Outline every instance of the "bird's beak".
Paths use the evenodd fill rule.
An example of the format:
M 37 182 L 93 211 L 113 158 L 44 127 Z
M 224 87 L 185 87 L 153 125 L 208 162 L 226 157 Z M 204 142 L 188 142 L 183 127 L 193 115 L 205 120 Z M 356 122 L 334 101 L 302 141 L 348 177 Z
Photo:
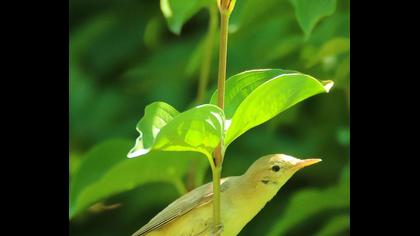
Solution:
M 298 170 L 304 167 L 312 165 L 321 161 L 323 160 L 320 159 L 304 159 L 306 160 L 302 160 L 296 164 L 293 168 Z

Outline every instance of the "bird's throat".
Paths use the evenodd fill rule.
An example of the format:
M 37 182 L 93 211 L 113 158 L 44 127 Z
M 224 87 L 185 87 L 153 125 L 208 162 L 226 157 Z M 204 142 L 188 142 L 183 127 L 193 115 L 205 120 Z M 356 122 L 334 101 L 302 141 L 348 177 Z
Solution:
M 267 183 L 262 183 L 261 180 L 256 183 L 247 182 L 245 178 L 237 178 L 234 184 L 230 185 L 230 188 L 226 190 L 226 192 L 222 193 L 222 220 L 226 226 L 226 230 L 233 234 L 225 234 L 228 235 L 237 235 L 241 229 L 257 215 L 266 204 L 269 201 L 273 198 L 281 186 L 277 183 L 268 180 Z M 237 233 L 236 230 L 240 230 Z

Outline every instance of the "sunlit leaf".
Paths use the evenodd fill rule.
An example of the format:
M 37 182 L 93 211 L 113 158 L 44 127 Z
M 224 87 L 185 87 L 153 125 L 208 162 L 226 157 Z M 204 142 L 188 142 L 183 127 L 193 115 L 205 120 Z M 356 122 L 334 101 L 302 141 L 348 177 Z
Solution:
M 116 194 L 132 189 L 142 184 L 157 182 L 165 182 L 173 184 L 178 190 L 180 194 L 185 193 L 185 187 L 181 179 L 187 174 L 190 169 L 190 165 L 194 159 L 197 175 L 203 176 L 204 172 L 208 166 L 207 160 L 199 157 L 203 154 L 195 152 L 155 152 L 148 154 L 141 158 L 130 159 L 126 158 L 126 154 L 131 144 L 131 140 L 119 139 L 107 141 L 96 146 L 83 157 L 83 161 L 73 177 L 70 186 L 70 204 L 69 217 L 72 218 L 87 209 L 89 206 Z
M 336 9 L 336 0 L 290 0 L 294 7 L 296 16 L 299 23 L 304 32 L 306 37 L 308 37 L 315 26 L 319 20 L 326 16 L 333 14 Z
M 136 128 L 140 135 L 136 142 L 135 148 L 130 153 L 130 157 L 134 157 L 138 155 L 142 155 L 141 151 L 148 152 L 148 149 L 153 145 L 154 141 L 162 128 L 165 126 L 179 114 L 177 110 L 168 104 L 161 102 L 156 102 L 149 105 L 145 108 L 145 114 L 143 118 L 139 122 Z
M 246 131 L 269 120 L 286 109 L 307 98 L 320 93 L 328 92 L 333 85 L 332 81 L 319 81 L 310 76 L 296 72 L 277 69 L 265 69 L 263 70 L 253 70 L 244 72 L 231 77 L 226 83 L 225 94 L 225 105 L 226 127 L 227 131 L 225 141 L 226 146 Z M 217 104 L 217 90 L 213 95 L 210 103 Z
M 292 196 L 291 200 L 287 205 L 284 214 L 280 217 L 275 225 L 270 229 L 268 236 L 279 236 L 284 235 L 292 228 L 307 219 L 323 211 L 331 209 L 346 208 L 350 206 L 349 180 L 350 176 L 348 166 L 343 170 L 340 182 L 336 185 L 323 190 L 315 189 L 304 189 Z
M 215 1 L 209 0 L 160 0 L 160 4 L 161 10 L 166 19 L 169 28 L 172 32 L 176 34 L 180 34 L 183 24 L 187 21 L 201 9 L 209 4 L 215 4 Z
M 133 149 L 129 152 L 128 157 L 132 158 L 146 154 L 152 150 L 169 151 L 190 151 L 201 152 L 210 158 L 214 149 L 219 143 L 222 136 L 224 118 L 223 111 L 215 105 L 206 104 L 195 107 L 181 114 L 168 104 L 161 102 L 155 102 L 146 107 L 144 116 L 139 122 L 137 126 L 137 130 L 140 134 Z

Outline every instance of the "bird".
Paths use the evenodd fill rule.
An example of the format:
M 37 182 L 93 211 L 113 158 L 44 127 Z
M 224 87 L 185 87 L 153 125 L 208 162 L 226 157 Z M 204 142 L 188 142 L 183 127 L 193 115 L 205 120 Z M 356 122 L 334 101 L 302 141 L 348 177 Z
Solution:
M 270 154 L 259 158 L 253 163 L 243 175 L 223 178 L 220 183 L 221 224 L 218 229 L 218 233 L 223 236 L 234 236 L 238 234 L 277 193 L 280 189 L 296 172 L 304 167 L 320 162 L 322 159 L 300 159 L 284 154 Z M 212 223 L 213 213 L 213 184 L 210 182 L 190 191 L 173 202 L 132 235 L 133 236 L 204 236 L 214 235 L 214 228 Z

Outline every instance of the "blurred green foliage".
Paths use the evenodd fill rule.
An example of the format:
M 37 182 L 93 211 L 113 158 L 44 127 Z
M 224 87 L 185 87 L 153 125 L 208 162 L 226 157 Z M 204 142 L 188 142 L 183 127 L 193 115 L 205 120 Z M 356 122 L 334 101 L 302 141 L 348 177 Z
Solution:
M 206 4 L 198 3 L 173 19 L 165 18 L 163 3 L 186 2 L 179 0 L 156 1 L 136 0 L 70 0 L 70 43 L 69 47 L 70 125 L 70 229 L 71 235 L 129 235 L 184 192 L 211 179 L 208 161 L 191 153 L 156 155 L 133 159 L 126 165 L 126 155 L 138 134 L 134 130 L 147 105 L 154 101 L 164 101 L 183 111 L 191 107 L 196 99 L 204 42 L 209 20 L 209 12 Z M 348 235 L 349 225 L 349 59 L 349 1 L 264 0 L 237 0 L 235 9 L 232 13 L 229 40 L 228 77 L 248 69 L 279 68 L 299 71 L 321 80 L 334 80 L 335 86 L 328 95 L 318 95 L 293 107 L 266 123 L 250 130 L 231 144 L 227 151 L 222 176 L 241 175 L 257 157 L 271 153 L 286 153 L 301 158 L 320 157 L 323 162 L 296 174 L 275 197 L 243 230 L 240 235 Z M 218 43 L 215 35 L 206 100 L 209 101 L 216 84 L 217 73 Z M 101 205 L 89 199 L 103 199 Z M 119 193 L 108 196 L 110 191 Z

